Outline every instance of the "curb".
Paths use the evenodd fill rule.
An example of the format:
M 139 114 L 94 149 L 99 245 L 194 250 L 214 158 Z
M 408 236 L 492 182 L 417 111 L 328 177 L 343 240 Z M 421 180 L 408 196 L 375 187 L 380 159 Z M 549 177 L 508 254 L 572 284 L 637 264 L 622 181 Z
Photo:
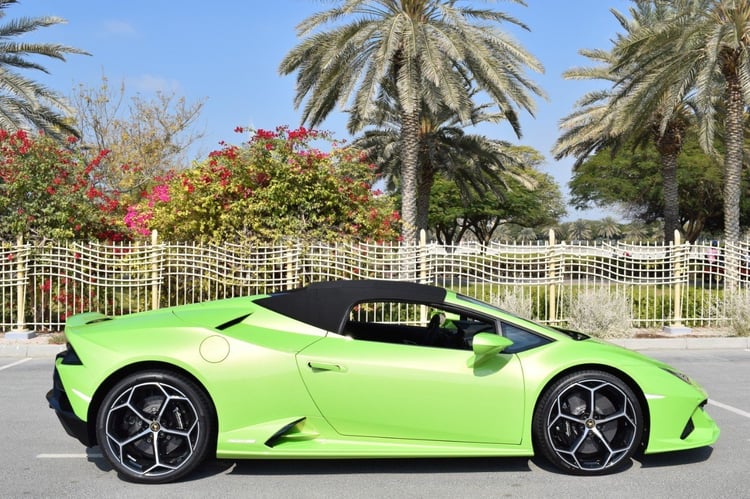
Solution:
M 0 357 L 25 357 L 48 358 L 54 358 L 57 354 L 66 349 L 65 345 L 38 344 L 14 342 L 15 343 L 0 343 Z
M 632 350 L 654 350 L 658 349 L 667 350 L 694 350 L 717 349 L 750 349 L 750 337 L 704 337 L 700 338 L 678 337 L 673 338 L 634 339 L 608 340 L 614 344 L 619 345 Z
M 639 351 L 652 350 L 698 350 L 739 349 L 750 350 L 750 337 L 710 337 L 698 338 L 676 337 L 674 338 L 631 339 L 609 340 L 610 343 L 630 349 Z M 65 345 L 56 345 L 15 342 L 13 343 L 0 343 L 0 357 L 19 357 L 52 358 L 65 349 Z

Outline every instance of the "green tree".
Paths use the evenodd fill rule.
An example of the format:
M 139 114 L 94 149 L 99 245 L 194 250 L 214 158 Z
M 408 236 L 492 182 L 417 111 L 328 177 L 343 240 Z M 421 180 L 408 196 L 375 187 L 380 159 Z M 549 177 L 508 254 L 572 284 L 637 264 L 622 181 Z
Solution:
M 144 235 L 156 228 L 164 237 L 174 240 L 205 240 L 219 242 L 240 238 L 248 238 L 272 242 L 286 239 L 333 240 L 395 240 L 398 235 L 398 216 L 388 197 L 376 195 L 371 188 L 375 177 L 374 166 L 366 162 L 358 152 L 349 148 L 333 148 L 328 154 L 312 147 L 310 143 L 327 140 L 327 134 L 301 128 L 295 130 L 279 127 L 276 131 L 257 130 L 249 142 L 239 146 L 226 144 L 219 150 L 211 152 L 207 159 L 155 186 L 141 204 L 130 209 L 126 219 L 128 226 Z
M 521 22 L 499 11 L 458 5 L 455 0 L 348 0 L 339 2 L 338 6 L 311 16 L 298 26 L 298 34 L 304 40 L 287 54 L 279 67 L 282 74 L 297 72 L 297 90 L 295 105 L 299 105 L 307 98 L 301 121 L 316 127 L 337 104 L 349 107 L 358 118 L 355 123 L 369 123 L 377 113 L 377 101 L 384 97 L 384 86 L 394 85 L 400 111 L 402 212 L 404 241 L 413 242 L 417 236 L 417 191 L 419 179 L 420 116 L 424 104 L 434 113 L 443 105 L 451 110 L 463 121 L 469 120 L 472 108 L 471 89 L 476 87 L 488 96 L 520 137 L 519 108 L 534 113 L 533 94 L 541 95 L 542 91 L 525 75 L 526 68 L 542 72 L 542 65 L 517 43 L 496 28 L 498 24 L 506 22 L 525 28 Z
M 9 133 L 0 129 L 0 155 L 4 160 L 0 165 L 0 237 L 5 239 L 19 236 L 61 239 L 117 238 L 121 232 L 117 231 L 118 200 L 106 195 L 97 188 L 98 169 L 105 153 L 99 155 L 90 162 L 85 161 L 69 148 L 61 146 L 57 141 L 46 135 L 33 136 L 22 130 Z
M 465 211 L 465 200 L 455 183 L 442 176 L 438 175 L 431 189 L 431 200 L 428 216 L 429 228 L 434 234 L 439 244 L 452 245 L 459 243 L 468 229 L 464 219 Z
M 506 225 L 516 225 L 524 227 L 543 226 L 555 223 L 565 214 L 564 203 L 557 185 L 549 175 L 530 169 L 527 173 L 533 180 L 533 188 L 512 178 L 506 180 L 508 187 L 501 196 L 473 190 L 462 194 L 453 181 L 441 175 L 437 176 L 433 188 L 432 197 L 434 202 L 430 206 L 430 228 L 436 235 L 439 241 L 447 244 L 458 243 L 466 232 L 471 232 L 480 242 L 487 244 L 494 239 L 498 229 Z
M 77 130 L 72 126 L 68 115 L 70 111 L 64 99 L 51 89 L 22 75 L 18 70 L 37 70 L 47 73 L 46 67 L 32 60 L 28 56 L 42 56 L 65 61 L 65 54 L 88 54 L 81 50 L 60 44 L 13 41 L 15 37 L 23 36 L 38 29 L 66 22 L 58 17 L 46 16 L 32 18 L 22 17 L 0 24 L 0 128 L 10 132 L 21 129 L 25 130 L 42 131 L 46 134 L 61 140 L 70 135 L 78 136 Z M 6 16 L 6 9 L 18 0 L 0 0 L 0 20 Z
M 615 206 L 624 211 L 630 218 L 650 223 L 662 217 L 663 209 L 663 180 L 659 153 L 652 144 L 635 150 L 630 147 L 624 147 L 614 154 L 606 148 L 589 157 L 574 171 L 570 182 L 571 202 L 576 208 L 607 207 Z M 721 164 L 703 152 L 694 133 L 687 132 L 684 142 L 683 150 L 678 159 L 677 175 L 679 186 L 680 224 L 688 241 L 696 241 L 704 231 L 720 232 L 723 225 L 722 185 L 723 180 Z M 743 221 L 750 222 L 750 198 L 742 206 Z M 750 177 L 746 172 L 742 187 L 747 191 Z
M 750 3 L 740 0 L 652 0 L 657 7 L 667 7 L 671 15 L 657 23 L 645 24 L 632 32 L 627 41 L 617 48 L 618 68 L 623 68 L 629 73 L 633 97 L 640 100 L 640 107 L 657 109 L 665 102 L 677 103 L 689 96 L 695 100 L 699 114 L 701 146 L 707 151 L 715 153 L 714 140 L 722 116 L 725 148 L 724 157 L 724 235 L 727 240 L 738 240 L 740 236 L 741 175 L 743 163 L 744 115 L 750 93 Z M 679 110 L 663 106 L 662 124 L 668 122 Z

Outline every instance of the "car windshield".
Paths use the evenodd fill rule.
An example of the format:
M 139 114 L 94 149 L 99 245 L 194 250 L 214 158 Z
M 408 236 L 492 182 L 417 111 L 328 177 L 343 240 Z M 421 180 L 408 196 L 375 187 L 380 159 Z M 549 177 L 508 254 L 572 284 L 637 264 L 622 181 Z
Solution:
M 518 319 L 524 321 L 530 321 L 529 319 L 517 315 L 513 313 L 483 301 L 464 295 L 456 293 L 456 297 L 461 300 L 469 303 L 491 309 L 498 312 Z M 567 329 L 555 327 L 539 323 L 535 321 L 532 321 L 539 326 L 558 332 L 562 333 L 578 341 L 589 339 L 591 337 L 583 333 Z

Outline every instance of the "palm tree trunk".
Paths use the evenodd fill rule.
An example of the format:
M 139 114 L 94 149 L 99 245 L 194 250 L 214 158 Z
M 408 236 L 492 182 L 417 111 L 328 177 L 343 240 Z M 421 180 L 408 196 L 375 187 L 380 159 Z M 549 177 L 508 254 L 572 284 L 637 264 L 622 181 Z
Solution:
M 663 134 L 660 133 L 658 125 L 653 125 L 653 130 L 655 137 L 655 144 L 660 157 L 662 178 L 662 188 L 665 241 L 669 243 L 674 241 L 676 231 L 681 229 L 679 215 L 679 188 L 677 174 L 677 159 L 682 150 L 686 124 L 684 120 L 678 116 L 671 119 Z M 660 119 L 653 121 L 658 124 Z
M 419 182 L 417 188 L 417 226 L 418 230 L 423 230 L 427 231 L 429 227 L 429 209 L 431 189 L 434 182 L 434 170 L 425 165 L 421 165 L 419 173 Z
M 418 168 L 419 133 L 419 112 L 417 108 L 413 112 L 401 111 L 401 125 L 402 147 L 401 154 L 402 206 L 401 210 L 402 222 L 402 239 L 404 243 L 412 244 L 417 242 L 418 234 L 417 206 Z
M 661 154 L 663 185 L 664 215 L 664 221 L 665 241 L 669 243 L 674 241 L 675 231 L 680 229 L 679 216 L 679 198 L 677 174 L 677 153 Z
M 727 81 L 727 112 L 725 120 L 726 138 L 726 152 L 724 168 L 724 236 L 726 241 L 738 241 L 740 237 L 740 212 L 741 180 L 743 153 L 742 149 L 743 143 L 743 111 L 744 103 L 738 75 L 734 73 L 729 75 L 725 74 Z

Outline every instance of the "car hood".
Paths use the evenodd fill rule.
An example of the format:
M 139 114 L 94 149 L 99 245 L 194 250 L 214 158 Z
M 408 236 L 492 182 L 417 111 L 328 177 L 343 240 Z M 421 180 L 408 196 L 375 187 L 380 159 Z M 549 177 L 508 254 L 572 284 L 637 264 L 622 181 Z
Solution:
M 703 390 L 696 381 L 675 367 L 646 355 L 612 343 L 600 339 L 590 338 L 581 342 L 586 345 L 585 352 L 581 350 L 579 358 L 585 356 L 588 360 L 592 360 L 598 357 L 607 358 L 609 363 L 613 366 L 630 372 L 630 368 L 650 366 L 658 369 L 659 373 L 665 371 L 673 375 L 687 383 L 695 386 Z
M 641 362 L 654 365 L 661 368 L 668 367 L 672 367 L 667 364 L 641 353 L 613 343 L 607 341 L 602 339 L 592 337 L 582 341 L 594 349 L 601 349 L 610 353 L 615 354 L 621 359 L 626 361 Z

